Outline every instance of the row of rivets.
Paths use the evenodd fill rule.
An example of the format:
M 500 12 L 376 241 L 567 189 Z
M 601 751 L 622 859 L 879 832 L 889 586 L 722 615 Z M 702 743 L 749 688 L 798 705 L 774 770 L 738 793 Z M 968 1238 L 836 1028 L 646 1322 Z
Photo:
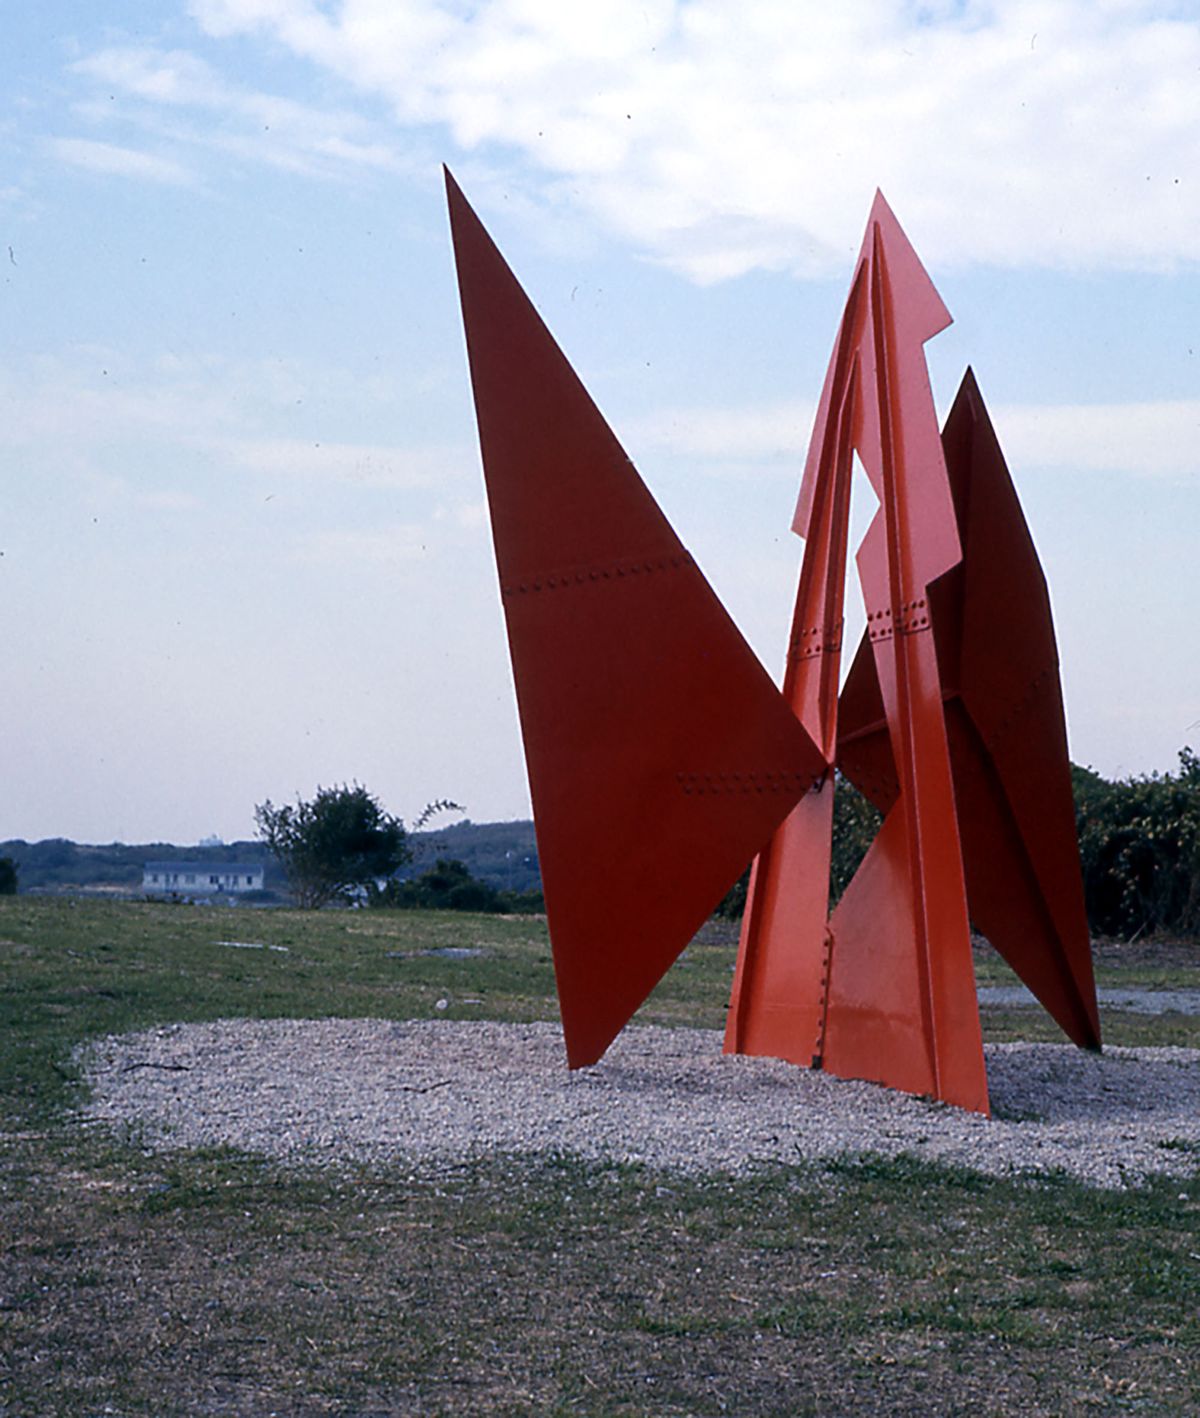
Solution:
M 818 1069 L 822 1067 L 827 1018 L 827 1007 L 834 939 L 831 929 L 827 925 L 824 937 L 820 980 L 818 990 L 817 1032 L 812 1051 L 812 1067 Z
M 778 792 L 797 787 L 807 787 L 812 783 L 811 775 L 798 772 L 734 772 L 727 773 L 676 773 L 676 779 L 685 794 L 717 794 Z
M 925 597 L 902 604 L 896 617 L 902 619 L 912 612 L 925 609 L 926 605 Z M 887 608 L 868 613 L 868 622 L 893 618 L 893 612 L 891 608 Z
M 502 594 L 508 596 L 548 590 L 567 589 L 591 583 L 609 582 L 639 575 L 684 568 L 693 564 L 690 556 L 685 554 L 653 561 L 627 562 L 616 566 L 563 572 L 534 578 L 528 581 L 502 586 Z
M 931 629 L 927 613 L 913 616 L 895 625 L 877 623 L 873 626 L 868 626 L 869 639 L 872 643 L 892 639 L 896 634 L 907 635 L 919 633 Z
M 842 647 L 842 634 L 844 622 L 840 621 L 832 625 L 812 626 L 797 632 L 793 637 L 791 643 L 791 652 L 794 657 L 804 660 L 826 653 L 832 653 L 840 651 Z
M 842 647 L 842 641 L 840 639 L 826 643 L 812 644 L 797 650 L 796 658 L 803 660 L 813 658 L 822 654 L 838 652 Z

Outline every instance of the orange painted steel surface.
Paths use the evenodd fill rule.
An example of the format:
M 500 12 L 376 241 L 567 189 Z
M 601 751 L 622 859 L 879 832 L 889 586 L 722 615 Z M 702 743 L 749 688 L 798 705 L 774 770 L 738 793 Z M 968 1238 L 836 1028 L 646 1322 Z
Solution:
M 922 345 L 951 319 L 882 196 L 875 199 L 823 390 L 793 526 L 806 542 L 781 694 L 770 681 L 685 550 L 448 173 L 450 213 L 484 469 L 533 802 L 568 1060 L 573 1067 L 598 1060 L 756 851 L 726 1032 L 727 1051 L 766 1054 L 932 1096 L 986 1114 L 988 1101 L 967 911 L 1077 1044 L 1100 1046 L 1054 641 L 1045 581 L 971 372 L 939 437 Z M 884 825 L 830 918 L 828 899 L 835 766 L 885 813 Z M 839 696 L 850 493 L 856 454 L 880 503 L 856 557 L 869 625 Z
M 829 829 L 795 812 L 756 865 L 755 896 L 744 918 L 740 966 L 731 1001 L 725 1048 L 815 1063 L 838 1075 L 870 1079 L 987 1112 L 987 1093 L 953 785 L 928 587 L 962 558 L 922 346 L 949 323 L 949 315 L 883 199 L 877 195 L 822 395 L 794 525 L 807 542 L 796 617 L 808 593 L 809 575 L 838 582 L 837 617 L 849 519 L 826 512 L 847 503 L 856 452 L 881 503 L 856 557 L 868 615 L 869 646 L 898 789 L 883 827 L 827 925 L 828 851 L 813 853 L 810 838 Z M 836 691 L 841 651 L 840 627 L 791 638 L 788 673 L 793 709 L 803 717 L 818 680 L 823 743 L 831 761 L 837 757 Z M 757 896 L 781 849 L 788 893 L 805 874 L 805 913 L 761 909 Z M 774 985 L 757 986 L 758 976 L 797 975 L 819 980 L 817 994 L 794 1011 L 759 1004 Z
M 963 562 L 930 587 L 971 919 L 1074 1042 L 1098 1049 L 1100 1034 L 1079 863 L 1056 645 L 1044 578 L 996 437 L 972 372 L 968 370 L 946 423 L 943 442 L 963 551 Z M 865 636 L 843 691 L 839 767 L 878 807 L 887 811 L 898 787 Z
M 456 186 L 448 179 L 451 218 L 486 482 L 530 783 L 564 1033 L 572 1067 L 597 1060 L 825 764 L 675 534 Z

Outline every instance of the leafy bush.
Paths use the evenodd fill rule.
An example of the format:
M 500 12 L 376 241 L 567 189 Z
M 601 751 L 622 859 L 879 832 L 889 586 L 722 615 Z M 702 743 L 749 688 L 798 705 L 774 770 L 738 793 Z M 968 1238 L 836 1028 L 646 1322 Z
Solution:
M 1179 771 L 1109 782 L 1090 769 L 1074 767 L 1072 771 L 1088 919 L 1093 932 L 1128 937 L 1161 929 L 1186 934 L 1200 933 L 1200 758 L 1188 747 L 1179 754 Z
M 544 899 L 539 891 L 514 892 L 501 890 L 473 876 L 465 864 L 455 859 L 439 858 L 434 867 L 418 877 L 403 882 L 392 878 L 381 887 L 369 887 L 368 904 L 373 907 L 397 909 L 426 909 L 516 914 L 529 914 L 544 911 Z

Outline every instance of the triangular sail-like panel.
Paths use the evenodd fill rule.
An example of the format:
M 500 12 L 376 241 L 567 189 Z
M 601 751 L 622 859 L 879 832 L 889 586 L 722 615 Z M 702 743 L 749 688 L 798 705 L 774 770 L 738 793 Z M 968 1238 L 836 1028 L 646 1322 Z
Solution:
M 1081 879 L 1055 638 L 1044 576 L 974 375 L 968 369 L 943 430 L 943 443 L 964 554 L 962 564 L 934 583 L 930 595 L 941 675 L 971 919 L 1076 1044 L 1099 1048 L 1100 1031 Z M 899 787 L 865 636 L 841 696 L 840 768 L 881 810 L 891 809 Z
M 949 720 L 971 913 L 975 922 L 1076 1044 L 1099 1048 L 1100 1032 L 1082 883 L 1056 643 L 1046 582 L 1001 450 L 972 372 L 968 369 L 943 431 L 964 546 L 960 616 L 947 618 L 948 631 L 959 620 L 957 703 Z
M 599 1057 L 826 763 L 717 600 L 449 174 L 448 196 L 485 477 L 529 775 L 563 1026 L 571 1066 L 586 1065 Z

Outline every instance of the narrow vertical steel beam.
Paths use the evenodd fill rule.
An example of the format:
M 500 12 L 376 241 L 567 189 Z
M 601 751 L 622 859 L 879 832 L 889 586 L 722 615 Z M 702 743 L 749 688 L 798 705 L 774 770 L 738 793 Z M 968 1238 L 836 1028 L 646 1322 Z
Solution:
M 896 798 L 882 830 L 826 929 L 832 792 L 820 814 L 808 800 L 795 809 L 756 864 L 755 895 L 744 929 L 725 1048 L 770 1053 L 849 1076 L 869 1078 L 987 1112 L 988 1105 L 962 865 L 928 587 L 962 556 L 921 346 L 949 322 L 948 314 L 881 194 L 876 196 L 823 393 L 794 525 L 806 542 L 796 617 L 821 585 L 824 605 L 840 604 L 847 521 L 828 517 L 829 480 L 848 497 L 853 452 L 857 452 L 881 504 L 856 559 L 869 616 L 875 685 L 897 779 Z M 825 677 L 792 676 L 792 704 L 831 762 L 837 758 L 836 658 L 831 654 Z M 774 985 L 753 990 L 757 978 L 792 982 L 803 963 L 804 995 L 785 1008 Z M 757 900 L 766 881 L 767 909 Z

